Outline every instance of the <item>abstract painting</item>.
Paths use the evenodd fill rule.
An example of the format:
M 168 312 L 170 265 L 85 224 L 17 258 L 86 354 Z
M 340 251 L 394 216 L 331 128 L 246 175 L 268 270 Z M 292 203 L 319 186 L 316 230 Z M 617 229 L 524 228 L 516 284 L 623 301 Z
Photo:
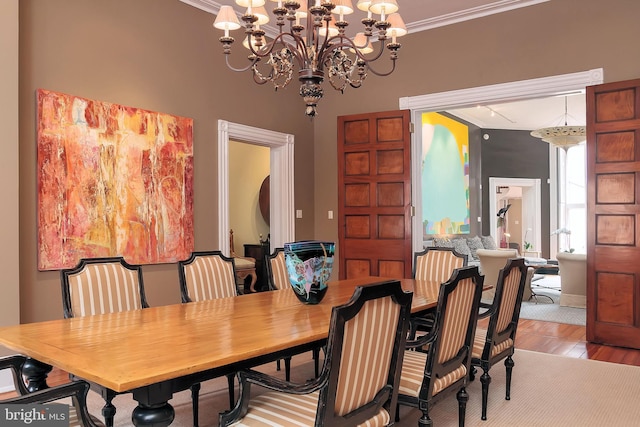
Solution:
M 45 90 L 38 90 L 37 171 L 38 270 L 52 270 L 74 267 L 81 258 L 122 256 L 131 264 L 148 264 L 169 263 L 188 258 L 194 247 L 193 210 L 193 119 L 113 104 Z
M 421 174 L 422 196 L 422 219 L 424 236 L 444 234 L 468 234 L 470 230 L 469 185 L 469 144 L 468 127 L 463 124 L 438 113 L 423 113 L 422 118 L 422 169 Z

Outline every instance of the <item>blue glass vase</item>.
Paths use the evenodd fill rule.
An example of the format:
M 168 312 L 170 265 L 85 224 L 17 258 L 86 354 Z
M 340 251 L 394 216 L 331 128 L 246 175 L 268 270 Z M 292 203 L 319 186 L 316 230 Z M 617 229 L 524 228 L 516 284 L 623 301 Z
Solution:
M 313 241 L 298 241 L 300 242 L 285 243 L 284 246 L 285 261 L 290 284 L 294 292 L 300 301 L 306 304 L 318 304 L 323 298 L 327 290 L 327 282 L 330 277 L 333 265 L 335 247 L 335 243 L 331 242 Z

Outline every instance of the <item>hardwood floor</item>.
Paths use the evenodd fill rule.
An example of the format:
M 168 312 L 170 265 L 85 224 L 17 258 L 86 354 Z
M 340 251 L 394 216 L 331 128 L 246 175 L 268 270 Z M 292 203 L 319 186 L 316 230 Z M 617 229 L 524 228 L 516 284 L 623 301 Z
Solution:
M 516 338 L 516 348 L 577 358 L 597 360 L 630 365 L 640 366 L 640 350 L 594 344 L 586 342 L 586 328 L 582 326 L 540 321 L 525 319 L 521 319 L 519 323 Z
M 640 350 L 615 347 L 586 343 L 586 328 L 581 326 L 525 319 L 520 319 L 516 340 L 516 347 L 520 349 L 559 355 L 576 358 L 589 359 L 638 366 L 640 366 Z M 68 381 L 68 375 L 64 372 L 54 368 L 47 379 L 50 386 L 60 384 Z M 14 394 L 12 393 L 0 394 L 0 400 Z

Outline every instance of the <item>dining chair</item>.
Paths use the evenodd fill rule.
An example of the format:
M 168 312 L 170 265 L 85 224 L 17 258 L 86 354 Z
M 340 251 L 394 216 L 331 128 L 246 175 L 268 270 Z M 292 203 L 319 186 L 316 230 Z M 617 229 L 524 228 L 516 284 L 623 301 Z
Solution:
M 528 270 L 524 258 L 512 258 L 507 261 L 505 267 L 499 272 L 495 290 L 495 296 L 491 305 L 481 304 L 482 308 L 488 309 L 480 313 L 479 319 L 489 318 L 489 322 L 486 328 L 477 327 L 472 351 L 470 379 L 474 379 L 476 367 L 482 368 L 483 372 L 480 378 L 482 389 L 482 420 L 487 420 L 487 407 L 489 386 L 491 379 L 489 372 L 492 366 L 503 359 L 506 370 L 506 400 L 510 400 L 510 393 L 512 373 L 514 362 L 512 358 L 515 350 L 515 339 L 525 284 L 527 280 Z
M 22 367 L 27 359 L 26 357 L 19 355 L 8 356 L 0 359 L 0 371 L 4 371 L 8 370 L 11 372 L 16 396 L 0 400 L 0 405 L 17 405 L 53 403 L 67 405 L 69 406 L 68 419 L 68 425 L 71 427 L 100 427 L 105 426 L 98 419 L 89 414 L 86 401 L 90 386 L 88 382 L 81 380 L 77 380 L 64 384 L 34 392 L 29 392 L 22 377 Z M 22 425 L 30 424 L 25 421 L 25 423 L 18 423 Z M 36 425 L 37 421 L 31 421 Z
M 270 290 L 290 289 L 288 274 L 285 261 L 284 248 L 275 248 L 273 253 L 265 255 L 265 263 L 267 274 L 267 279 Z M 319 374 L 319 355 L 321 346 L 312 350 L 314 363 L 315 375 L 317 378 Z M 285 378 L 288 382 L 290 379 L 291 356 L 290 356 L 284 358 L 285 370 Z M 277 370 L 280 370 L 280 358 L 277 362 Z
M 402 368 L 398 399 L 399 404 L 419 408 L 423 413 L 418 422 L 418 426 L 429 426 L 433 424 L 429 416 L 429 410 L 434 404 L 451 394 L 456 393 L 458 404 L 459 425 L 464 426 L 468 394 L 466 390 L 471 359 L 471 354 L 484 278 L 479 273 L 477 266 L 468 266 L 455 269 L 450 279 L 441 284 L 433 326 L 428 333 L 416 339 L 407 342 L 407 350 L 427 347 L 426 351 L 406 351 Z M 399 421 L 399 412 L 396 412 L 396 421 Z
M 332 308 L 326 358 L 320 376 L 303 384 L 295 384 L 252 370 L 240 371 L 241 396 L 233 410 L 220 414 L 220 426 L 294 425 L 299 426 L 354 426 L 359 425 L 382 426 L 391 425 L 395 416 L 399 375 L 399 369 L 402 364 L 412 298 L 413 294 L 403 291 L 399 281 L 389 281 L 371 285 L 357 287 L 350 301 L 343 305 Z M 271 390 L 257 396 L 251 396 L 251 384 L 267 387 Z
M 190 258 L 178 262 L 179 279 L 182 303 L 187 303 L 214 299 L 235 297 L 241 294 L 236 281 L 235 263 L 234 258 L 225 256 L 221 251 L 196 251 L 191 253 Z M 198 413 L 197 406 L 199 400 L 200 382 L 190 386 L 194 408 L 194 426 L 197 426 Z M 235 402 L 234 393 L 234 374 L 227 375 L 230 405 L 232 408 Z
M 235 280 L 236 277 L 234 259 L 223 255 L 221 251 L 200 251 L 198 252 L 193 252 L 188 259 L 178 262 L 181 297 L 183 303 L 221 298 L 232 297 L 239 295 L 240 291 Z
M 467 266 L 468 262 L 467 256 L 458 252 L 454 248 L 436 247 L 427 247 L 423 251 L 414 253 L 413 272 L 413 278 L 417 280 L 431 280 L 439 283 L 443 283 L 448 280 L 455 269 Z M 409 338 L 414 339 L 419 328 L 423 332 L 432 327 L 434 319 L 434 312 L 427 312 L 413 317 L 414 321 L 410 324 L 410 331 Z
M 89 258 L 81 259 L 76 267 L 61 270 L 61 280 L 64 318 L 69 318 L 126 311 L 147 308 L 148 304 L 146 300 L 141 266 L 127 263 L 123 257 L 104 257 L 102 258 Z M 92 382 L 90 386 L 100 392 L 105 401 L 102 411 L 107 427 L 112 427 L 116 409 L 112 403 L 113 399 L 118 393 Z

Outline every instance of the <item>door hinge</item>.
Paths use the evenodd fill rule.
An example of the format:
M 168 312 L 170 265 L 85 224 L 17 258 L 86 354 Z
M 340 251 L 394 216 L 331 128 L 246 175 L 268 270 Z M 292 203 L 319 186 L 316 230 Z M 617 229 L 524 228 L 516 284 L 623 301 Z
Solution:
M 414 133 L 415 131 L 415 127 L 413 122 L 409 122 L 409 131 L 410 133 Z
M 410 209 L 410 215 L 411 217 L 415 217 L 416 212 L 415 211 L 415 206 L 412 205 Z

